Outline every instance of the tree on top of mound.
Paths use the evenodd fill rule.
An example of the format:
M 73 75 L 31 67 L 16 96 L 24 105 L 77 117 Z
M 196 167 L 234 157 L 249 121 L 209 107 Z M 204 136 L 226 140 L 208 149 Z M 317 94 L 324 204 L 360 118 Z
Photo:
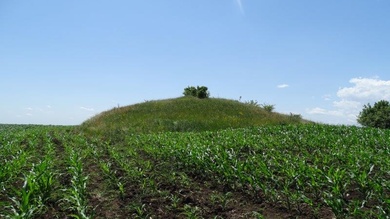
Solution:
M 209 91 L 208 93 L 208 88 L 204 86 L 200 86 L 194 87 L 195 86 L 190 86 L 186 88 L 185 87 L 183 94 L 186 96 L 193 96 L 201 99 L 206 98 L 208 98 L 210 95 Z

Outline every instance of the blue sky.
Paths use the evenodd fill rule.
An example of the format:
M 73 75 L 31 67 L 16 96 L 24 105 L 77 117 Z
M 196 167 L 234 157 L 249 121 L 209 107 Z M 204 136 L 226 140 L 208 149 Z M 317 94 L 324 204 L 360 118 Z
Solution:
M 1 0 L 0 8 L 0 123 L 76 125 L 96 114 L 117 106 L 123 106 L 150 100 L 179 97 L 187 86 L 208 86 L 211 96 L 245 101 L 254 100 L 263 103 L 275 105 L 275 111 L 283 113 L 296 113 L 314 121 L 333 124 L 356 124 L 356 116 L 365 104 L 383 99 L 390 100 L 390 0 L 334 0 L 324 1 L 302 0 L 198 0 L 194 1 L 178 0 L 154 1 L 113 0 L 53 1 L 33 0 Z

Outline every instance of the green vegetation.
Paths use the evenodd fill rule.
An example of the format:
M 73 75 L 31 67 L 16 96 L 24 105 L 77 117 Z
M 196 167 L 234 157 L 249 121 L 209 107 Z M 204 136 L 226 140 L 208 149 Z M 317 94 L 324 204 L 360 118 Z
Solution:
M 382 100 L 377 102 L 376 102 L 373 107 L 369 104 L 365 105 L 363 109 L 360 113 L 357 120 L 361 125 L 369 127 L 384 128 L 388 129 L 389 127 L 390 129 L 390 104 L 388 101 Z
M 386 218 L 390 213 L 390 130 L 352 127 L 309 124 L 275 125 L 201 132 L 171 132 L 148 134 L 132 134 L 105 140 L 82 134 L 74 127 L 36 126 L 8 126 L 0 129 L 0 214 L 2 218 L 174 218 L 332 218 Z
M 0 218 L 227 218 L 388 218 L 390 212 L 390 130 L 384 129 L 323 125 L 306 122 L 297 114 L 284 115 L 268 111 L 257 104 L 211 98 L 184 97 L 168 100 L 152 101 L 107 111 L 77 127 L 0 125 Z
M 208 91 L 208 88 L 204 86 L 199 87 L 199 86 L 196 87 L 190 86 L 186 88 L 185 88 L 183 93 L 185 97 L 186 96 L 191 96 L 196 97 L 201 99 L 208 98 L 209 98 L 210 94 Z
M 206 131 L 219 130 L 229 128 L 237 128 L 264 125 L 283 124 L 295 124 L 307 122 L 295 116 L 279 114 L 252 104 L 247 104 L 232 100 L 216 98 L 201 99 L 189 96 L 172 99 L 154 101 L 150 101 L 125 107 L 117 108 L 107 111 L 88 120 L 81 125 L 82 129 L 87 132 L 97 132 L 112 136 L 118 133 L 124 134 L 129 133 L 151 133 L 171 131 Z

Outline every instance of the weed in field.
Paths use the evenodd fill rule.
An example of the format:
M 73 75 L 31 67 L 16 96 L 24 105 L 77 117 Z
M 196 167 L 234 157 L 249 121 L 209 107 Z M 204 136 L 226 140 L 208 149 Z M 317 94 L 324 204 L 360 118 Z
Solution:
M 224 212 L 227 208 L 229 204 L 232 200 L 232 193 L 230 192 L 226 192 L 228 193 L 222 194 L 214 193 L 210 195 L 210 200 L 213 205 L 219 205 Z
M 172 208 L 177 209 L 179 204 L 181 200 L 177 195 L 173 194 L 172 193 L 169 197 L 170 201 L 171 199 L 171 204 Z
M 141 203 L 133 203 L 130 207 L 130 209 L 134 212 L 133 214 L 134 218 L 140 219 L 142 219 L 140 218 L 145 219 L 150 217 L 146 210 L 146 205 Z
M 191 206 L 187 204 L 186 205 L 185 204 L 183 208 L 183 212 L 182 214 L 186 216 L 187 219 L 194 219 L 203 218 L 200 216 L 201 210 L 199 207 L 195 206 Z

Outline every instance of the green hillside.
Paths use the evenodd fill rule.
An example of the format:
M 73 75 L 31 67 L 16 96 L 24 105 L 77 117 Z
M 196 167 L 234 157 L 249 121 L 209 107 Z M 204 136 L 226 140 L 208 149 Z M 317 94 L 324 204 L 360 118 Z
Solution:
M 151 101 L 113 109 L 106 111 L 84 122 L 80 127 L 86 131 L 93 132 L 104 132 L 104 133 L 116 131 L 136 133 L 151 133 L 171 131 L 206 131 L 217 130 L 229 128 L 235 128 L 274 124 L 283 124 L 300 123 L 305 122 L 298 116 L 281 114 L 267 111 L 261 107 L 232 100 L 217 98 L 212 98 L 200 99 L 193 97 L 181 97 L 179 98 Z

